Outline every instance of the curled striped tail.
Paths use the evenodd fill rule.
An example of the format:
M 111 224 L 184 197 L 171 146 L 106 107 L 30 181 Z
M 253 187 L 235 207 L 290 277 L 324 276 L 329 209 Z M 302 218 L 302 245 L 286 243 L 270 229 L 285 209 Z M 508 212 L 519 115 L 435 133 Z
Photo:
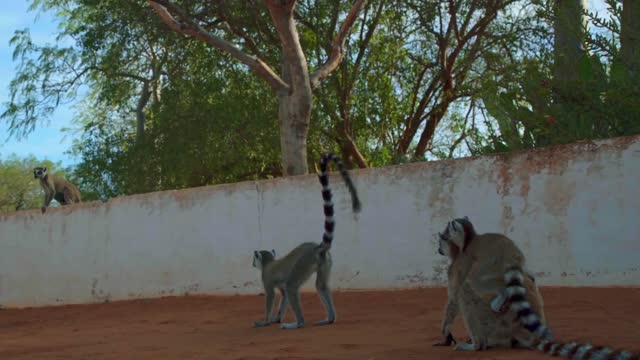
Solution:
M 549 328 L 543 324 L 539 315 L 535 313 L 526 297 L 526 289 L 523 284 L 524 276 L 522 269 L 518 267 L 511 267 L 504 274 L 504 280 L 506 284 L 507 301 L 510 305 L 510 310 L 514 312 L 521 325 L 529 331 L 535 334 L 537 339 L 549 340 L 553 337 Z
M 325 221 L 324 226 L 325 230 L 323 236 L 323 244 L 329 248 L 333 239 L 333 234 L 335 227 L 333 202 L 332 201 L 332 193 L 329 186 L 328 163 L 331 161 L 335 162 L 342 177 L 346 184 L 352 199 L 352 208 L 354 212 L 359 212 L 361 208 L 361 204 L 357 192 L 353 183 L 341 160 L 336 156 L 330 153 L 325 153 L 321 156 L 320 163 L 320 172 L 318 175 L 322 188 L 322 197 L 324 201 L 324 209 Z
M 628 351 L 620 350 L 615 350 L 609 347 L 591 345 L 574 342 L 564 343 L 553 341 L 550 329 L 542 323 L 541 318 L 533 310 L 530 303 L 526 299 L 526 289 L 523 284 L 524 275 L 522 269 L 518 267 L 512 267 L 505 272 L 504 277 L 506 284 L 507 300 L 510 304 L 510 310 L 515 313 L 522 326 L 535 335 L 536 339 L 531 345 L 531 347 L 551 356 L 560 356 L 577 360 L 640 360 L 640 353 L 635 354 Z

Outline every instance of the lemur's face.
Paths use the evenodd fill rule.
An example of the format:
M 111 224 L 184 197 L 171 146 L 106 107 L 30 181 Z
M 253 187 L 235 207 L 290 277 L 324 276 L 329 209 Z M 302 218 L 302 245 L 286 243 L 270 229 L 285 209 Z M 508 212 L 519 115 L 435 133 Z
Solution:
M 37 167 L 33 169 L 34 174 L 34 178 L 36 179 L 45 177 L 47 173 L 47 168 L 45 167 Z
M 464 242 L 465 237 L 464 228 L 460 222 L 453 220 L 448 223 L 443 233 L 438 233 L 439 246 L 438 253 L 441 255 L 451 257 L 454 252 L 451 247 L 459 248 Z
M 258 251 L 254 251 L 252 266 L 258 269 L 262 270 L 265 264 L 269 262 L 274 260 L 276 255 L 275 250 L 268 251 L 266 250 L 262 250 Z

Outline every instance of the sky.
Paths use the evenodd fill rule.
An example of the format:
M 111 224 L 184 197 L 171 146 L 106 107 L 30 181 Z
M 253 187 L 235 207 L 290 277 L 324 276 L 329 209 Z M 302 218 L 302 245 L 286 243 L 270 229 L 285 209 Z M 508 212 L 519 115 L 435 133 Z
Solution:
M 51 14 L 28 11 L 29 2 L 25 0 L 17 0 L 13 1 L 1 1 L 0 6 L 0 113 L 5 111 L 4 105 L 9 99 L 8 85 L 15 75 L 16 68 L 18 64 L 13 62 L 12 57 L 13 50 L 9 42 L 15 30 L 29 28 L 34 43 L 41 45 L 48 43 L 53 44 L 58 24 Z M 48 120 L 43 121 L 36 126 L 36 130 L 25 138 L 18 140 L 13 137 L 9 139 L 8 125 L 6 120 L 0 121 L 0 160 L 14 153 L 22 157 L 32 154 L 39 159 L 47 159 L 56 162 L 61 161 L 65 167 L 76 163 L 80 160 L 63 153 L 70 149 L 72 143 L 71 134 L 60 130 L 65 127 L 70 127 L 73 114 L 72 104 L 60 106 Z
M 69 166 L 78 163 L 80 159 L 64 153 L 69 150 L 72 144 L 72 134 L 61 130 L 72 126 L 71 122 L 74 114 L 73 102 L 61 106 L 46 120 L 38 124 L 35 131 L 23 139 L 9 138 L 7 121 L 0 121 L 0 160 L 14 153 L 22 157 L 33 155 L 40 159 L 46 159 L 56 162 L 62 162 L 63 166 Z M 24 0 L 0 1 L 0 113 L 4 112 L 4 103 L 8 102 L 9 93 L 8 89 L 9 83 L 14 76 L 18 64 L 13 62 L 12 57 L 13 48 L 8 44 L 15 30 L 29 28 L 34 42 L 39 45 L 53 43 L 58 24 L 52 14 L 27 11 L 30 1 Z M 605 11 L 604 0 L 586 0 L 587 6 L 590 10 L 600 12 Z

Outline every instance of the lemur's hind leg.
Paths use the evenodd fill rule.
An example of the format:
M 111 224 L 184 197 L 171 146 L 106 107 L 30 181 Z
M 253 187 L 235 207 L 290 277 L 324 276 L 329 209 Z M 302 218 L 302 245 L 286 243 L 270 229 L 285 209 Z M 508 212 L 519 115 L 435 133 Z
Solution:
M 328 284 L 332 266 L 332 262 L 330 253 L 326 252 L 323 259 L 319 265 L 316 280 L 316 288 L 327 313 L 327 318 L 323 320 L 316 322 L 315 325 L 324 325 L 333 324 L 336 319 L 336 313 L 332 297 L 331 290 Z

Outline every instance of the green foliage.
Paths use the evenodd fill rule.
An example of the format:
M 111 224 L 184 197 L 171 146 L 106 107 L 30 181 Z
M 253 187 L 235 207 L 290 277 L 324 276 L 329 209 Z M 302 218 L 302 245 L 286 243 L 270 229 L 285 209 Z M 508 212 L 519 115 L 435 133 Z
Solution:
M 80 83 L 74 79 L 76 75 L 63 73 L 51 69 L 67 68 L 67 64 L 76 64 L 78 60 L 78 55 L 72 48 L 52 46 L 37 46 L 31 41 L 29 29 L 16 31 L 9 43 L 14 47 L 13 60 L 19 62 L 18 71 L 15 78 L 11 80 L 9 87 L 11 98 L 0 118 L 9 120 L 9 129 L 12 135 L 24 136 L 33 131 L 38 121 L 46 118 L 59 105 L 66 102 L 74 96 Z
M 204 45 L 196 44 L 189 51 L 186 62 L 169 66 L 184 66 L 188 69 L 177 71 L 163 91 L 162 100 L 149 109 L 145 136 L 137 141 L 130 130 L 130 122 L 112 119 L 108 108 L 87 107 L 83 122 L 85 126 L 82 136 L 73 147 L 73 153 L 84 159 L 75 172 L 85 186 L 95 189 L 99 198 L 161 190 L 200 186 L 205 184 L 220 183 L 262 178 L 277 175 L 279 170 L 279 146 L 276 101 L 262 81 L 244 69 L 239 69 L 232 63 L 227 63 L 222 54 L 208 51 Z M 210 72 L 216 65 L 222 71 Z
M 607 0 L 611 19 L 587 13 L 592 30 L 583 41 L 588 53 L 574 67 L 576 74 L 569 100 L 560 101 L 553 90 L 553 0 L 525 0 L 490 2 L 504 8 L 491 18 L 491 8 L 471 1 L 461 1 L 453 19 L 450 3 L 425 0 L 370 0 L 346 41 L 344 60 L 315 92 L 308 146 L 309 163 L 314 163 L 321 151 L 330 150 L 342 154 L 348 164 L 355 167 L 352 145 L 371 166 L 524 149 L 579 140 L 640 133 L 639 82 L 630 81 L 628 68 L 620 61 L 620 0 Z M 120 195 L 280 176 L 280 149 L 277 99 L 261 79 L 227 55 L 200 42 L 188 40 L 168 29 L 146 2 L 119 0 L 32 0 L 32 7 L 40 11 L 54 11 L 61 22 L 57 44 L 35 45 L 26 29 L 17 31 L 12 41 L 19 69 L 9 88 L 11 97 L 1 116 L 16 137 L 27 134 L 59 105 L 85 94 L 75 120 L 73 153 L 82 159 L 73 173 L 87 201 Z M 191 14 L 198 13 L 204 27 L 279 71 L 281 48 L 269 15 L 261 2 L 245 1 L 212 2 L 175 0 Z M 352 1 L 299 0 L 295 15 L 302 45 L 312 73 L 330 57 L 332 42 Z M 462 34 L 486 17 L 489 21 L 483 30 L 476 29 L 467 41 L 448 30 L 453 20 Z M 421 152 L 417 150 L 421 135 L 434 123 L 435 130 Z
M 640 106 L 636 100 L 640 94 L 640 85 L 631 82 L 628 68 L 618 60 L 621 11 L 621 2 L 617 0 L 607 0 L 610 18 L 605 18 L 587 10 L 586 15 L 591 27 L 584 40 L 585 46 L 590 52 L 582 56 L 572 69 L 572 82 L 562 86 L 568 89 L 567 93 L 559 92 L 554 96 L 552 86 L 554 80 L 551 73 L 553 65 L 551 48 L 543 49 L 537 55 L 521 57 L 508 71 L 501 70 L 502 75 L 485 81 L 482 99 L 493 126 L 488 126 L 488 140 L 478 139 L 483 146 L 474 150 L 478 153 L 510 151 L 554 144 L 561 144 L 586 139 L 596 139 L 640 133 Z M 551 27 L 553 17 L 546 17 L 551 7 L 551 2 L 538 2 L 538 16 Z
M 585 41 L 586 47 L 595 54 L 606 58 L 607 62 L 611 62 L 618 54 L 620 46 L 620 28 L 622 13 L 622 0 L 604 0 L 609 17 L 605 17 L 594 12 L 586 10 L 585 15 L 593 29 L 587 32 L 587 36 Z

